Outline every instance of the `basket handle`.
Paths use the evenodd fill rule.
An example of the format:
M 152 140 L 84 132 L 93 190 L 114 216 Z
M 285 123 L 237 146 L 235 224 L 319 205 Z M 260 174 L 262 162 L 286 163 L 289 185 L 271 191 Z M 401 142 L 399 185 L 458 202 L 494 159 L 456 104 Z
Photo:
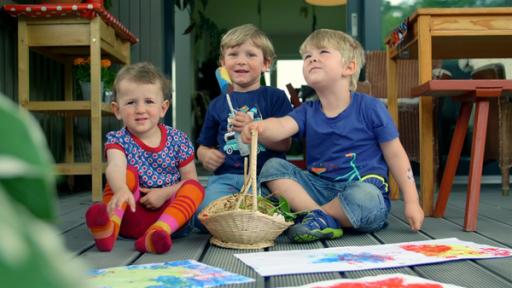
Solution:
M 250 184 L 250 179 L 247 172 L 248 161 L 247 157 L 244 157 L 244 174 L 243 184 L 241 189 L 235 206 L 235 210 L 240 210 L 241 201 L 242 201 L 244 195 L 245 195 Z
M 244 159 L 244 184 L 240 192 L 239 197 L 235 206 L 238 211 L 240 208 L 241 202 L 244 197 L 243 196 L 248 192 L 249 188 L 252 188 L 253 203 L 252 210 L 253 212 L 257 211 L 257 158 L 258 134 L 256 130 L 252 130 L 251 133 L 252 137 L 250 155 L 250 159 L 249 163 L 250 163 L 249 171 L 246 175 L 246 169 L 247 163 Z
M 256 129 L 252 129 L 251 132 L 252 139 L 251 143 L 250 160 L 250 165 L 249 172 L 251 179 L 252 183 L 253 201 L 253 207 L 252 211 L 257 211 L 257 157 L 258 137 L 258 133 Z

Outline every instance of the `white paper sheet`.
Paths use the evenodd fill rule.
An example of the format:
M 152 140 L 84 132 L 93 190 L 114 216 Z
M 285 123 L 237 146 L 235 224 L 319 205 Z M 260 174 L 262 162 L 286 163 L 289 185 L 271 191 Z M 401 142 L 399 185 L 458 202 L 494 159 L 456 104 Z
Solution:
M 506 257 L 512 256 L 512 249 L 495 247 L 463 241 L 453 238 L 411 242 L 380 245 L 339 247 L 319 249 L 250 253 L 234 255 L 262 276 L 267 276 L 291 274 L 320 272 L 347 271 L 398 267 L 450 261 L 462 259 L 472 259 Z

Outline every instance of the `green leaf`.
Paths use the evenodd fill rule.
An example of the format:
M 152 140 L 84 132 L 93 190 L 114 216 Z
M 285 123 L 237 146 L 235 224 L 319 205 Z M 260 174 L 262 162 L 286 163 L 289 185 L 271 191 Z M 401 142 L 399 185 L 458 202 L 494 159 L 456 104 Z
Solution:
M 9 197 L 25 207 L 35 216 L 45 220 L 55 220 L 55 213 L 56 187 L 53 161 L 49 151 L 44 137 L 37 122 L 30 114 L 13 103 L 4 96 L 0 94 L 0 123 L 8 123 L 8 125 L 0 125 L 0 135 L 7 135 L 0 142 L 0 184 L 4 186 Z
M 0 275 L 2 287 L 52 287 L 56 288 L 75 287 L 89 287 L 85 275 L 85 266 L 79 259 L 67 252 L 57 230 L 47 223 L 33 217 L 26 208 L 10 200 L 4 187 L 0 184 L 0 229 L 2 236 L 0 243 Z

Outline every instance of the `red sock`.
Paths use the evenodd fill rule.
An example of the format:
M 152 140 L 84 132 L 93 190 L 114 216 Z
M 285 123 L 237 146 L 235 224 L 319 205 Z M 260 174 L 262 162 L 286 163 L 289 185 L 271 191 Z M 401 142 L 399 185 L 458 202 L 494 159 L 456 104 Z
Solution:
M 113 196 L 113 192 L 109 184 L 107 183 L 104 190 L 103 203 L 95 203 L 88 209 L 85 216 L 87 225 L 95 241 L 98 250 L 103 251 L 111 251 L 117 239 L 119 232 L 121 223 L 126 207 L 128 206 L 126 202 L 121 205 L 121 208 L 117 208 L 113 211 L 112 216 L 109 216 L 107 205 Z M 136 202 L 140 196 L 138 185 L 138 180 L 136 171 L 130 168 L 126 172 L 126 181 L 129 189 L 133 191 Z
M 148 230 L 141 237 L 136 240 L 135 245 L 136 250 L 143 253 L 148 252 L 152 253 L 161 254 L 165 253 L 171 249 L 172 245 L 172 241 L 169 233 L 162 229 Z
M 94 238 L 98 250 L 103 251 L 111 251 L 115 243 L 118 234 L 119 228 L 119 224 L 111 220 L 108 213 L 106 204 L 101 203 L 96 203 L 91 206 L 87 211 L 85 216 L 87 225 Z

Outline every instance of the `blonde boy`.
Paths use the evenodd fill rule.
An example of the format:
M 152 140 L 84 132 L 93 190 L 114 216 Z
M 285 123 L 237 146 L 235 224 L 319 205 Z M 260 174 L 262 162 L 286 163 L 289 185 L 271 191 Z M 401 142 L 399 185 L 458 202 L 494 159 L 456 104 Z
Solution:
M 271 117 L 281 117 L 287 115 L 292 109 L 290 103 L 283 90 L 265 86 L 260 86 L 260 76 L 262 72 L 268 71 L 275 56 L 273 46 L 265 34 L 252 24 L 246 24 L 232 29 L 223 36 L 220 47 L 221 52 L 220 63 L 227 70 L 234 90 L 228 94 L 221 94 L 210 103 L 198 140 L 199 146 L 197 153 L 198 158 L 206 169 L 215 173 L 209 179 L 206 190 L 206 196 L 199 210 L 218 198 L 238 192 L 243 184 L 243 157 L 247 156 L 247 147 L 240 141 L 239 137 L 243 127 L 254 120 L 259 120 Z M 275 157 L 284 159 L 285 153 L 290 145 L 290 138 L 260 146 L 260 152 L 258 156 L 258 172 L 268 159 Z M 196 227 L 203 228 L 198 221 Z
M 388 167 L 398 183 L 405 201 L 405 214 L 411 229 L 415 231 L 420 229 L 424 218 L 419 202 L 413 175 L 408 158 L 398 138 L 398 132 L 384 105 L 375 98 L 355 91 L 360 71 L 364 63 L 364 50 L 358 42 L 343 32 L 325 29 L 321 29 L 312 33 L 299 48 L 303 59 L 303 73 L 308 85 L 315 89 L 320 100 L 304 103 L 287 116 L 269 119 L 246 126 L 242 133 L 242 140 L 247 143 L 251 140 L 250 129 L 258 129 L 260 142 L 266 144 L 289 137 L 297 133 L 305 138 L 307 158 L 307 172 L 303 171 L 280 159 L 271 159 L 264 165 L 259 179 L 269 188 L 273 195 L 286 197 L 294 211 L 308 211 L 306 216 L 288 230 L 289 239 L 296 242 L 304 242 L 342 237 L 342 227 L 350 227 L 363 232 L 376 231 L 385 227 L 390 207 L 387 179 Z

